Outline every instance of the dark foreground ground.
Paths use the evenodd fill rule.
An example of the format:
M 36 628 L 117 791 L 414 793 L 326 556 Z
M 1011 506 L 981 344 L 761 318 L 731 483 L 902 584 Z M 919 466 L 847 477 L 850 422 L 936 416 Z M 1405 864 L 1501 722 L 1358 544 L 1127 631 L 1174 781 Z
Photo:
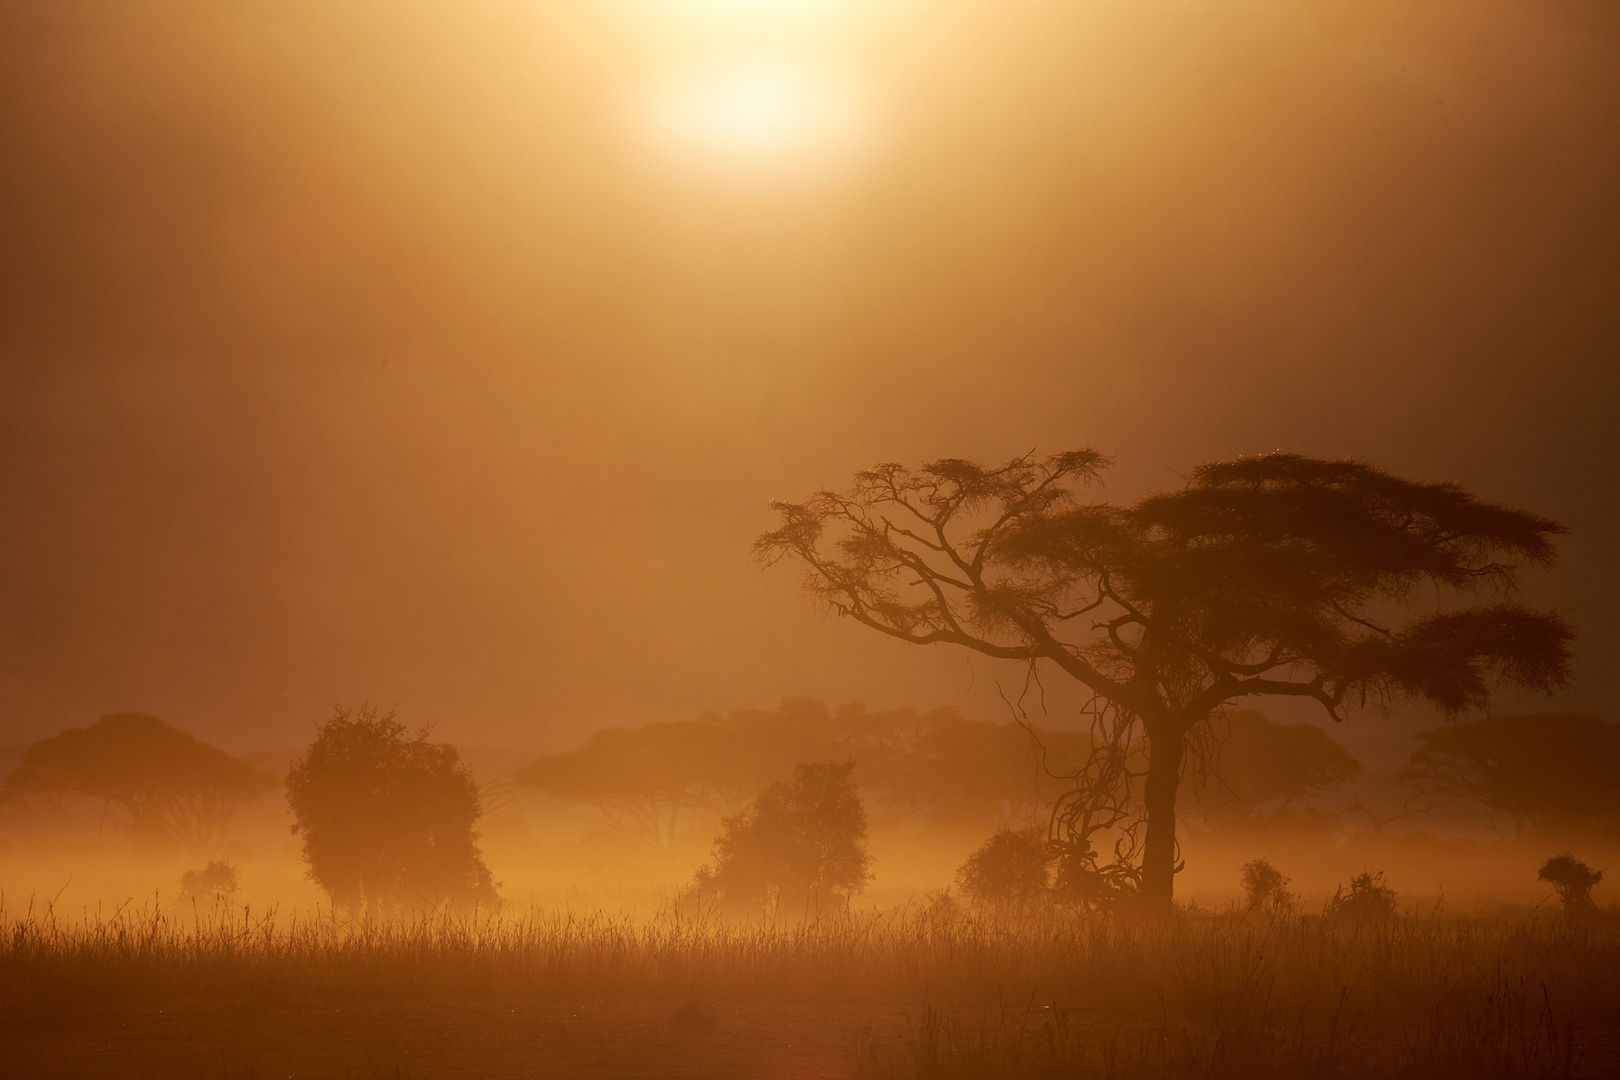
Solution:
M 233 1005 L 123 1007 L 58 1025 L 6 1026 L 0 1070 L 7 1077 L 123 1077 L 317 1078 L 344 1077 L 459 1078 L 596 1077 L 767 1080 L 850 1076 L 858 1049 L 870 1047 L 874 1035 L 896 1042 L 906 1029 L 904 1013 L 863 1007 L 734 1005 L 682 1010 L 671 1006 L 592 1003 L 565 1008 L 551 1003 L 459 1002 L 452 1004 L 395 1003 L 262 1009 Z
M 924 1030 L 923 1011 L 860 1005 L 723 1004 L 703 1007 L 599 1002 L 563 1006 L 550 1002 L 461 1002 L 312 1005 L 175 1004 L 93 1007 L 78 1015 L 0 1023 L 0 1076 L 15 1077 L 172 1078 L 365 1078 L 499 1080 L 506 1078 L 703 1078 L 707 1080 L 806 1080 L 820 1078 L 1111 1075 L 1102 1057 L 1074 1073 L 1026 1050 L 1023 1069 L 1010 1062 L 1004 1045 L 975 1064 L 972 1050 L 987 1029 L 1026 1031 L 1030 1050 L 1039 1048 L 1043 1009 L 1019 1007 L 998 1013 L 942 1013 L 937 1035 L 950 1027 L 968 1055 L 938 1053 Z M 1094 1045 L 1129 1044 L 1138 1067 L 1121 1067 L 1119 1076 L 1141 1076 L 1142 1047 L 1166 1039 L 1166 1029 L 1156 1021 L 1128 1023 L 1081 1015 L 1074 1022 L 1096 1032 Z M 1620 1078 L 1620 1032 L 1587 1032 L 1577 1035 L 1574 1073 L 1577 1077 Z M 1299 1066 L 1266 1076 L 1354 1076 L 1360 1072 Z M 1151 1075 L 1210 1076 L 1210 1070 L 1181 1061 Z M 1187 1031 L 1172 1029 L 1168 1041 L 1187 1038 Z M 1536 1069 L 1523 1075 L 1560 1075 Z

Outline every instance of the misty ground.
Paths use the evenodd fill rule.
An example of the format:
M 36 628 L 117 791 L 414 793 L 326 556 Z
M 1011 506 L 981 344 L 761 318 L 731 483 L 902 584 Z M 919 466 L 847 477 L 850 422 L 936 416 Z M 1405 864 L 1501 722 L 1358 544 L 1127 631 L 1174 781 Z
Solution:
M 779 927 L 778 938 L 721 937 L 683 949 L 626 928 L 657 926 L 707 850 L 707 821 L 661 851 L 606 828 L 593 810 L 547 805 L 528 795 L 481 822 L 483 845 L 511 918 L 552 920 L 538 938 L 470 940 L 452 934 L 372 944 L 344 929 L 306 875 L 279 798 L 241 808 L 231 853 L 242 874 L 223 936 L 208 937 L 215 914 L 177 895 L 184 855 L 136 851 L 117 818 L 85 802 L 10 809 L 0 868 L 11 957 L 0 968 L 15 991 L 0 1003 L 7 1075 L 38 1077 L 703 1077 L 707 1078 L 1117 1076 L 1620 1076 L 1620 916 L 1600 914 L 1589 939 L 1560 961 L 1562 916 L 1534 868 L 1549 852 L 1549 837 L 1500 837 L 1466 819 L 1389 823 L 1381 834 L 1350 817 L 1334 829 L 1273 827 L 1255 834 L 1224 834 L 1184 822 L 1186 869 L 1178 883 L 1186 931 L 1209 943 L 1178 958 L 1131 940 L 1076 957 L 1070 931 L 984 923 L 957 944 L 910 956 L 930 932 L 906 930 L 981 838 L 886 826 L 873 829 L 876 879 L 853 913 L 874 923 L 826 943 Z M 1301 1022 L 1299 1013 L 1332 1004 L 1338 985 L 1302 990 L 1295 983 L 1317 965 L 1285 937 L 1277 944 L 1231 914 L 1239 899 L 1237 867 L 1260 856 L 1285 869 L 1302 898 L 1302 940 L 1313 941 L 1332 891 L 1362 869 L 1385 870 L 1408 920 L 1395 930 L 1350 928 L 1327 935 L 1353 1006 Z M 1472 1039 L 1481 1025 L 1513 1035 L 1499 1050 L 1529 1057 L 1483 1073 L 1472 1058 L 1453 1069 L 1437 1039 Z M 1328 1072 L 1302 1071 L 1294 1044 L 1324 1039 L 1338 1022 L 1355 1052 Z M 329 937 L 261 959 L 256 935 L 267 920 L 282 928 L 313 922 Z M 467 964 L 539 963 L 538 974 L 488 982 L 476 970 L 438 971 Z M 1232 1045 L 1280 1065 L 1233 1072 L 1210 1048 Z M 32 954 L 17 926 L 69 927 Z M 1415 1005 L 1383 1002 L 1408 981 L 1423 984 Z M 1586 846 L 1580 852 L 1598 866 L 1620 865 L 1620 854 Z M 80 957 L 38 978 L 32 962 Z M 1557 1008 L 1548 1020 L 1537 996 L 1549 982 Z M 710 960 L 728 973 L 718 979 L 687 969 Z M 1105 1071 L 1109 1052 L 1141 1068 Z M 1467 1017 L 1442 1014 L 1453 1000 Z M 1612 905 L 1609 882 L 1595 896 Z
M 391 923 L 374 932 L 334 911 L 308 875 L 280 793 L 238 806 L 226 846 L 241 886 L 221 907 L 181 895 L 180 880 L 196 858 L 137 845 L 118 809 L 72 795 L 0 806 L 0 1027 L 6 1075 L 37 1077 L 671 1077 L 889 1080 L 1002 1077 L 1620 1077 L 1620 927 L 1611 878 L 1594 891 L 1600 909 L 1588 921 L 1566 919 L 1536 866 L 1567 846 L 1598 867 L 1620 866 L 1620 852 L 1586 838 L 1519 832 L 1467 805 L 1435 805 L 1411 815 L 1390 770 L 1376 764 L 1331 792 L 1259 822 L 1205 813 L 1191 788 L 1181 826 L 1180 913 L 1169 931 L 1113 922 L 1022 922 L 964 908 L 939 925 L 929 908 L 993 823 L 947 827 L 877 811 L 871 823 L 875 878 L 842 922 L 683 926 L 676 899 L 709 854 L 718 819 L 694 814 L 662 845 L 611 824 L 597 809 L 510 788 L 478 823 L 481 847 L 500 886 L 502 922 Z M 1322 916 L 1335 892 L 1361 871 L 1383 871 L 1403 914 L 1395 925 L 1337 926 Z M 1262 857 L 1287 874 L 1299 911 L 1281 930 L 1240 915 L 1239 866 Z M 467 754 L 477 777 L 497 777 L 524 753 L 492 748 Z

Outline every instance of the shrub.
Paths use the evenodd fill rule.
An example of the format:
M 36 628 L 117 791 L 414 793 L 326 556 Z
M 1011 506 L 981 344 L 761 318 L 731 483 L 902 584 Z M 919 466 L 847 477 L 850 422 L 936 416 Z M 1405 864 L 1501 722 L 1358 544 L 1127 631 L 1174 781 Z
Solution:
M 1033 826 L 1023 829 L 1001 829 L 989 838 L 959 869 L 956 880 L 963 893 L 973 902 L 993 908 L 1023 910 L 1048 898 L 1051 887 L 1051 873 L 1054 856 L 1044 828 Z
M 1396 910 L 1396 892 L 1384 884 L 1384 872 L 1362 872 L 1352 878 L 1347 892 L 1341 885 L 1327 904 L 1326 915 L 1341 921 L 1362 922 L 1382 922 L 1392 920 Z
M 194 902 L 217 903 L 228 902 L 239 888 L 236 866 L 225 860 L 211 860 L 200 870 L 188 870 L 181 876 L 181 899 Z
M 1298 898 L 1286 888 L 1291 881 L 1265 859 L 1257 859 L 1244 864 L 1241 870 L 1241 883 L 1245 893 L 1245 906 L 1247 911 L 1274 914 L 1288 913 L 1297 907 Z
M 1566 852 L 1548 859 L 1540 868 L 1537 879 L 1552 883 L 1564 908 L 1569 911 L 1588 910 L 1596 907 L 1589 893 L 1603 879 L 1603 873 L 1593 869 Z

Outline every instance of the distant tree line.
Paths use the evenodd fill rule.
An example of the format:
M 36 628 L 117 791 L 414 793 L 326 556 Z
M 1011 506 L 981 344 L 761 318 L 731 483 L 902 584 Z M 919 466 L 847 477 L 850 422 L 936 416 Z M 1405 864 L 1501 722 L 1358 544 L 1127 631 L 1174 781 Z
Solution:
M 613 822 L 652 843 L 668 846 L 693 816 L 732 817 L 771 784 L 788 779 L 797 765 L 820 761 L 853 761 L 857 780 L 874 812 L 888 819 L 907 819 L 936 827 L 976 829 L 1030 820 L 1044 812 L 1089 746 L 1089 736 L 1075 731 L 1041 730 L 968 719 L 955 709 L 870 711 L 857 702 L 831 712 L 822 701 L 790 697 L 776 709 L 704 714 L 696 719 L 598 731 L 572 752 L 545 755 L 515 774 L 515 782 L 553 796 L 597 806 Z
M 1000 906 L 1021 907 L 1040 894 L 1086 902 L 1087 887 L 1051 822 L 1051 806 L 1072 791 L 1077 769 L 1095 749 L 1089 734 L 969 720 L 953 709 L 870 711 L 855 703 L 831 712 L 819 701 L 795 697 L 777 707 L 595 733 L 577 751 L 543 756 L 516 775 L 519 782 L 558 797 L 593 804 L 646 840 L 667 844 L 682 822 L 706 812 L 718 820 L 712 859 L 696 876 L 697 890 L 738 902 L 812 896 L 847 899 L 870 879 L 867 802 L 891 821 L 985 831 L 991 837 L 963 868 L 957 882 L 970 898 Z M 340 908 L 372 912 L 400 904 L 494 902 L 496 885 L 479 849 L 480 791 L 455 748 L 366 706 L 337 710 L 291 769 L 285 787 L 311 876 Z M 78 795 L 123 808 L 136 841 L 208 856 L 220 852 L 235 806 L 275 788 L 278 779 L 150 715 L 119 712 L 32 744 L 0 790 L 5 801 Z M 1520 831 L 1553 836 L 1620 838 L 1620 812 L 1612 782 L 1620 772 L 1620 724 L 1591 716 L 1557 713 L 1468 719 L 1423 732 L 1400 780 L 1426 795 L 1472 801 Z M 1360 770 L 1360 764 L 1320 726 L 1276 723 L 1255 710 L 1232 710 L 1211 724 L 1183 813 L 1218 829 L 1270 827 Z M 1555 880 L 1573 890 L 1585 880 L 1572 871 Z
M 776 709 L 704 714 L 692 720 L 597 731 L 575 750 L 544 756 L 516 773 L 515 782 L 553 796 L 599 807 L 611 821 L 649 842 L 669 846 L 682 822 L 696 825 L 695 815 L 732 816 L 768 785 L 788 778 L 798 764 L 822 760 L 850 760 L 865 800 L 882 821 L 970 831 L 1042 824 L 1092 746 L 1090 733 L 966 719 L 957 709 L 871 711 L 856 702 L 831 711 L 819 699 L 789 698 Z M 1257 710 L 1235 710 L 1213 729 L 1205 766 L 1185 810 L 1220 826 L 1262 825 L 1359 773 L 1361 765 L 1320 726 L 1274 723 Z

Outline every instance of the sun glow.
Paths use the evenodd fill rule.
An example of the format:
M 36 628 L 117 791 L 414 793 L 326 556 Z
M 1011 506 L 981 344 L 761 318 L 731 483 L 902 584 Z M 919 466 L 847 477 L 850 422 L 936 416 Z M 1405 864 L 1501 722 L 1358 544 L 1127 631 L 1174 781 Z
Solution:
M 850 86 L 811 66 L 769 61 L 700 71 L 668 86 L 656 101 L 653 120 L 657 133 L 667 146 L 701 152 L 705 157 L 742 164 L 765 164 L 841 158 L 862 144 L 868 127 L 857 92 Z

